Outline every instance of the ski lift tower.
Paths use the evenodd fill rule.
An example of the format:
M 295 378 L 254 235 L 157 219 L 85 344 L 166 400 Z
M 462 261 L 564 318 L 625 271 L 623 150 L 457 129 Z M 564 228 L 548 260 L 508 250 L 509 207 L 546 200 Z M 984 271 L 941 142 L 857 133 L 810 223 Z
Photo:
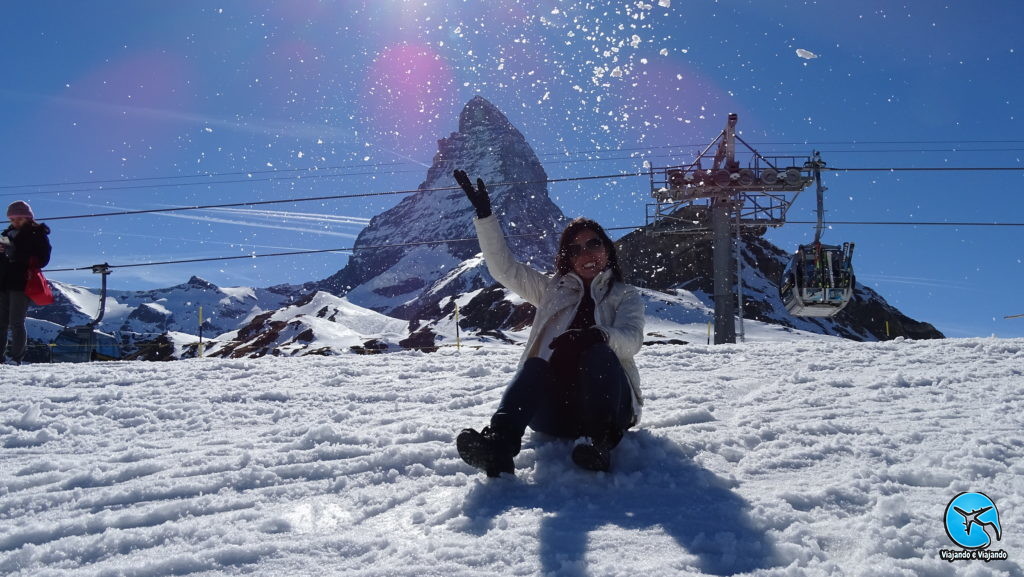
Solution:
M 732 287 L 735 277 L 737 291 L 741 290 L 741 279 L 736 275 L 737 259 L 731 249 L 733 230 L 738 235 L 741 227 L 765 228 L 783 226 L 789 209 L 801 191 L 811 184 L 824 165 L 817 153 L 809 157 L 793 156 L 763 156 L 736 134 L 737 114 L 730 113 L 724 130 L 691 164 L 649 169 L 652 194 L 656 202 L 648 205 L 646 230 L 651 234 L 680 234 L 707 233 L 707 223 L 694 219 L 695 208 L 710 212 L 710 229 L 712 236 L 715 315 L 715 344 L 736 343 L 736 304 Z M 745 147 L 737 158 L 737 142 Z M 714 153 L 709 152 L 717 145 Z

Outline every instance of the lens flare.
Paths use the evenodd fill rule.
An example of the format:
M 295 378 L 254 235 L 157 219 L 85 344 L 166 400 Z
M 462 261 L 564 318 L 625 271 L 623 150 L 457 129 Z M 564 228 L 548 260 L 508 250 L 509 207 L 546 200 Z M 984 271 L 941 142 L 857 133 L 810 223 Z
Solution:
M 442 130 L 439 124 L 455 116 L 456 92 L 453 87 L 451 68 L 445 59 L 428 46 L 413 44 L 396 44 L 383 49 L 372 64 L 367 76 L 367 85 L 364 94 L 364 117 L 381 146 L 409 155 L 432 155 L 438 135 Z

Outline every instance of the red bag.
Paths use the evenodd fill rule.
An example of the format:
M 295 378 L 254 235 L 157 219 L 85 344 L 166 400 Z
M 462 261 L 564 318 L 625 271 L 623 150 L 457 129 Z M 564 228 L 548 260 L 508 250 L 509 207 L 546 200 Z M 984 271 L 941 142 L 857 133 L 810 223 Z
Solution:
M 39 268 L 34 267 L 27 269 L 27 280 L 25 290 L 25 294 L 31 301 L 40 306 L 52 304 L 54 299 L 50 285 Z

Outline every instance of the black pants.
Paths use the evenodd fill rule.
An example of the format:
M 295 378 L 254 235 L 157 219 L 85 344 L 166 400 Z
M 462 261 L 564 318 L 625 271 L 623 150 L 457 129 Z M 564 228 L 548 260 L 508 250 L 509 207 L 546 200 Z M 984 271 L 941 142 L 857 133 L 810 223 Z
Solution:
M 587 436 L 611 446 L 618 444 L 623 432 L 632 425 L 633 416 L 631 387 L 619 360 L 607 344 L 600 343 L 583 350 L 577 359 L 555 361 L 555 365 L 541 358 L 531 358 L 526 361 L 505 391 L 498 409 L 491 421 L 491 427 L 521 437 L 527 426 L 539 432 L 559 437 L 572 438 Z
M 8 343 L 8 329 L 11 333 L 10 350 L 10 356 L 13 360 L 21 362 L 26 352 L 27 336 L 25 324 L 29 302 L 27 297 L 23 291 L 5 290 L 0 290 L 0 363 L 3 362 Z

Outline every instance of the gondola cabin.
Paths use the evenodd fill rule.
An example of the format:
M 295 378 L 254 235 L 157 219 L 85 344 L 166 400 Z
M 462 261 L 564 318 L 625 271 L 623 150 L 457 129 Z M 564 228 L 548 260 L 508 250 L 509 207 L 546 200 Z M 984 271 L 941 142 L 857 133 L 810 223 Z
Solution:
M 51 362 L 88 362 L 100 360 L 115 360 L 120 358 L 120 349 L 118 341 L 112 335 L 99 331 L 91 325 L 67 327 L 61 330 L 51 346 Z
M 809 317 L 832 317 L 841 311 L 852 298 L 855 281 L 852 264 L 853 243 L 845 243 L 841 246 L 814 243 L 807 245 L 801 245 L 784 271 L 780 294 L 787 311 L 794 316 Z

